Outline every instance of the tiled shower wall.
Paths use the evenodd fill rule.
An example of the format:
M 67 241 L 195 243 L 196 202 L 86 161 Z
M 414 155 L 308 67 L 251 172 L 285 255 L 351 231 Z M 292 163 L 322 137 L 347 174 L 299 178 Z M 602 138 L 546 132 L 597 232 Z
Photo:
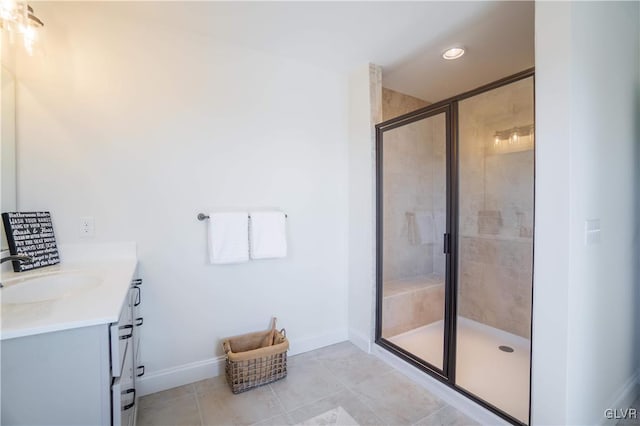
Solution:
M 416 110 L 429 105 L 429 103 L 421 99 L 414 97 L 389 89 L 382 87 L 382 114 L 383 122 L 399 116 Z
M 530 339 L 530 330 L 532 291 L 532 247 L 531 239 L 503 239 L 461 236 L 459 250 L 460 263 L 458 279 L 459 285 L 458 311 L 459 315 L 506 331 Z
M 383 278 L 386 281 L 433 274 L 444 275 L 444 257 L 441 252 L 446 202 L 445 183 L 445 125 L 444 114 L 435 117 L 419 121 L 385 132 L 384 141 L 383 186 L 384 219 Z M 383 116 L 386 120 L 427 105 L 425 101 L 383 88 Z M 433 216 L 433 241 L 427 243 L 417 242 L 412 236 L 409 215 L 425 211 Z
M 530 337 L 533 241 L 531 235 L 533 224 L 533 174 L 534 150 L 497 154 L 487 148 L 493 141 L 495 131 L 533 124 L 533 81 L 529 78 L 459 102 L 460 143 L 459 148 L 459 210 L 459 283 L 458 311 L 460 315 L 527 338 Z M 479 216 L 482 211 L 499 211 L 502 223 L 495 234 L 488 233 L 479 226 Z
M 460 183 L 459 299 L 458 313 L 463 316 L 526 338 L 530 337 L 533 241 L 530 235 L 533 227 L 533 149 L 499 155 L 487 149 L 496 131 L 533 123 L 533 94 L 532 79 L 526 79 L 460 102 L 460 145 L 459 149 Z M 444 122 L 439 120 L 425 120 L 385 133 L 384 196 L 385 210 L 384 225 L 384 281 L 431 274 L 444 275 L 444 257 L 441 252 L 445 210 L 444 175 L 445 156 L 444 147 Z M 434 244 L 416 245 L 410 242 L 406 213 L 419 210 L 431 211 L 437 216 Z M 384 121 L 428 105 L 422 100 L 383 88 L 382 108 Z M 500 211 L 501 224 L 496 234 L 483 233 L 478 224 L 478 218 L 482 211 Z

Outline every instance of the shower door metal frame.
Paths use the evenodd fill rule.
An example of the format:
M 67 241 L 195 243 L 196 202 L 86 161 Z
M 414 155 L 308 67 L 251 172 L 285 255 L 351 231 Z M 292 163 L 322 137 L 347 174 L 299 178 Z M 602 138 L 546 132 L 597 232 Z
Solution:
M 383 122 L 376 125 L 376 284 L 375 343 L 418 368 L 502 418 L 516 425 L 525 425 L 521 421 L 456 384 L 456 362 L 458 281 L 457 277 L 458 255 L 458 221 L 459 217 L 458 156 L 459 139 L 458 128 L 458 102 L 483 93 L 527 78 L 532 77 L 535 91 L 535 69 L 531 68 L 518 73 L 403 115 Z M 388 340 L 382 337 L 382 304 L 383 280 L 382 276 L 383 252 L 383 222 L 382 218 L 383 208 L 383 136 L 384 132 L 427 118 L 445 112 L 446 140 L 446 196 L 447 202 L 445 245 L 443 249 L 446 256 L 443 368 L 438 368 Z M 528 424 L 531 424 L 531 358 L 533 341 L 529 356 L 529 415 Z M 531 331 L 533 322 L 533 309 L 531 309 Z M 535 154 L 534 156 L 534 188 L 535 186 Z M 531 289 L 533 294 L 533 272 Z M 535 210 L 535 190 L 534 192 L 534 212 Z M 535 230 L 535 214 L 533 221 Z
M 382 228 L 383 196 L 382 198 L 383 184 L 382 162 L 383 154 L 382 133 L 387 131 L 445 113 L 446 163 L 446 203 L 447 207 L 446 224 L 446 235 L 450 235 L 450 225 L 449 214 L 450 206 L 453 201 L 450 171 L 451 167 L 450 161 L 453 145 L 450 130 L 452 118 L 452 109 L 450 104 L 442 104 L 413 112 L 377 125 L 376 126 L 376 234 L 377 243 L 376 248 L 376 343 L 403 355 L 405 359 L 415 365 L 426 368 L 431 372 L 437 374 L 440 379 L 445 379 L 451 375 L 450 360 L 455 353 L 455 341 L 453 345 L 453 353 L 449 340 L 450 321 L 455 319 L 449 309 L 454 306 L 450 302 L 452 295 L 449 290 L 451 286 L 447 284 L 452 271 L 451 256 L 451 238 L 444 237 L 444 243 L 447 247 L 445 273 L 444 331 L 443 354 L 443 364 L 441 369 L 423 359 L 417 357 L 408 351 L 386 339 L 382 338 L 382 293 L 383 289 L 382 268 L 382 246 L 379 242 L 383 239 Z

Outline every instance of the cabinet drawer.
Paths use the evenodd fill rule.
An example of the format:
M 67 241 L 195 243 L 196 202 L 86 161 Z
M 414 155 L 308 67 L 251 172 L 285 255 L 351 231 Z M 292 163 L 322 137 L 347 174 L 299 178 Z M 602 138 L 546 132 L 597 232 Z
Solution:
M 110 328 L 111 360 L 112 372 L 112 377 L 118 377 L 121 375 L 122 367 L 127 347 L 132 339 L 134 331 L 134 327 L 132 319 L 132 302 L 131 291 L 124 302 L 118 323 L 112 324 Z
M 122 373 L 123 365 L 128 343 L 132 336 L 132 325 L 123 325 L 115 324 L 110 327 L 111 341 L 111 359 L 112 377 L 120 377 Z
M 121 376 L 115 379 L 112 388 L 112 426 L 127 426 L 131 425 L 134 419 L 136 396 L 134 381 L 134 376 L 133 355 L 131 345 L 127 345 L 125 352 L 124 363 L 122 367 L 122 372 Z

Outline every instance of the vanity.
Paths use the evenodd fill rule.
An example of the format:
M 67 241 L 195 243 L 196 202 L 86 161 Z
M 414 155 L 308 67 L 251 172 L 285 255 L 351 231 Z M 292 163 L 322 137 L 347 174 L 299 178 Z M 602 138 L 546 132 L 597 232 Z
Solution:
M 22 273 L 3 272 L 0 299 L 2 304 L 1 341 L 1 423 L 8 425 L 93 425 L 134 426 L 137 406 L 136 380 L 144 374 L 144 366 L 140 365 L 140 331 L 143 321 L 140 310 L 142 299 L 142 283 L 137 274 L 136 248 L 134 243 L 60 246 L 61 264 Z

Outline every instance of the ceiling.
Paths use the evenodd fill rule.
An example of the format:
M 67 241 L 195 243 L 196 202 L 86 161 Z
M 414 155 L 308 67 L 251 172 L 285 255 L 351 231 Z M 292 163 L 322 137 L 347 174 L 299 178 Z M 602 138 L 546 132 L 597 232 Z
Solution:
M 102 19 L 134 20 L 148 28 L 159 26 L 164 29 L 189 32 L 218 41 L 295 59 L 346 73 L 358 66 L 370 62 L 383 66 L 383 86 L 433 102 L 445 98 L 533 66 L 533 46 L 534 6 L 532 1 L 405 2 L 195 2 L 88 2 L 36 3 L 36 12 L 54 13 L 57 21 L 63 21 L 66 13 L 74 16 L 92 14 Z M 465 45 L 468 53 L 457 61 L 446 61 L 441 58 L 441 51 L 455 44 Z

